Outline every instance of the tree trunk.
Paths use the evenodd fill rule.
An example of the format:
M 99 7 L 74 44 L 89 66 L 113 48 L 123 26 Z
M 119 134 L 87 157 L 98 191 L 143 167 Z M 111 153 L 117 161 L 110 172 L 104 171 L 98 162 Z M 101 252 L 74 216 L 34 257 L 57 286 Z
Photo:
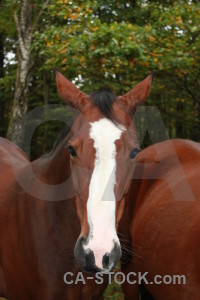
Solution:
M 28 95 L 29 77 L 30 63 L 31 53 L 32 31 L 31 27 L 32 23 L 31 17 L 32 9 L 31 3 L 27 0 L 23 0 L 21 4 L 20 16 L 18 17 L 16 12 L 14 16 L 17 29 L 19 46 L 18 44 L 17 57 L 18 64 L 17 71 L 17 75 L 15 87 L 15 91 L 13 107 L 12 112 L 12 118 L 9 125 L 7 136 L 14 142 L 20 146 L 22 146 L 23 141 L 24 137 L 23 134 L 23 130 L 21 122 L 20 122 L 23 116 L 27 111 L 28 105 Z
M 0 37 L 0 78 L 3 78 L 4 76 L 4 36 L 1 32 Z
M 48 75 L 46 71 L 44 71 L 43 74 L 43 90 L 44 104 L 45 106 L 44 107 L 46 113 L 46 105 L 48 105 L 49 95 L 49 90 L 48 79 Z M 44 154 L 46 150 L 47 144 L 47 126 L 45 126 L 44 131 L 43 141 L 42 150 L 42 154 Z
M 29 74 L 31 62 L 31 52 L 32 36 L 35 29 L 38 23 L 40 17 L 47 6 L 50 0 L 46 0 L 42 5 L 41 9 L 37 15 L 36 19 L 32 23 L 32 9 L 33 5 L 30 0 L 21 0 L 20 5 L 20 10 L 19 17 L 15 11 L 14 17 L 16 25 L 18 37 L 18 41 L 17 62 L 18 60 L 17 74 L 13 107 L 12 112 L 12 116 L 7 133 L 7 137 L 17 144 L 22 147 L 24 139 L 24 129 L 21 122 L 20 122 L 23 116 L 27 111 L 28 107 L 28 97 L 30 77 Z

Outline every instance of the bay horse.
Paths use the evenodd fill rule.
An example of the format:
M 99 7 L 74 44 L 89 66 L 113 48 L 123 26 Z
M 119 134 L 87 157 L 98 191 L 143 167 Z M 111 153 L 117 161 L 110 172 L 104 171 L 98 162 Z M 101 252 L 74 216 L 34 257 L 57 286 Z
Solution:
M 133 177 L 127 200 L 127 206 L 124 211 L 120 226 L 120 231 L 126 238 L 122 241 L 126 247 L 132 247 L 132 251 L 127 261 L 122 263 L 122 270 L 126 275 L 132 272 L 136 274 L 146 274 L 140 285 L 136 281 L 135 284 L 124 283 L 123 288 L 126 300 L 140 300 L 140 290 L 142 290 L 143 295 L 142 299 L 147 300 L 153 299 L 160 300 L 200 300 L 200 294 L 200 193 L 200 143 L 179 139 L 165 141 L 151 146 L 140 152 L 136 157 Z M 138 278 L 132 276 L 131 280 Z
M 121 257 L 121 247 L 117 232 L 117 228 L 124 211 L 126 197 L 129 189 L 130 179 L 134 165 L 133 160 L 139 147 L 132 117 L 135 110 L 147 97 L 150 91 L 152 75 L 150 75 L 123 96 L 116 97 L 111 91 L 99 91 L 89 96 L 81 91 L 57 70 L 55 69 L 58 92 L 68 105 L 72 106 L 80 111 L 68 133 L 63 136 L 50 153 L 34 161 L 30 162 L 21 149 L 6 139 L 0 138 L 0 296 L 13 300 L 21 300 L 94 299 L 103 299 L 103 293 L 107 284 L 106 278 L 101 286 L 85 274 L 86 285 L 81 283 L 68 285 L 63 281 L 63 276 L 67 271 L 75 277 L 81 271 L 106 273 L 112 271 Z M 62 186 L 62 192 L 57 188 Z M 69 184 L 63 185 L 65 181 Z

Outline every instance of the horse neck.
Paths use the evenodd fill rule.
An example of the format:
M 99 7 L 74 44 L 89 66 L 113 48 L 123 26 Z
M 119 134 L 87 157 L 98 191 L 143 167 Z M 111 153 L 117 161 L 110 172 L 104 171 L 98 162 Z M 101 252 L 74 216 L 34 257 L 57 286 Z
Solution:
M 39 201 L 36 201 L 36 209 L 42 210 L 46 210 L 46 216 L 48 220 L 52 218 L 55 219 L 59 218 L 60 223 L 70 223 L 69 218 L 73 216 L 73 224 L 78 224 L 76 211 L 74 203 L 74 196 L 73 187 L 71 179 L 70 155 L 64 148 L 65 144 L 63 140 L 51 153 L 46 155 L 32 162 L 31 165 L 35 175 L 41 182 L 42 187 L 43 183 L 47 184 L 45 197 L 47 195 L 46 201 L 40 201 L 41 197 L 38 197 Z M 33 188 L 41 188 L 39 185 L 35 187 L 33 183 Z M 37 199 L 37 195 L 35 198 Z
M 34 161 L 30 164 L 28 168 L 24 169 L 24 175 L 23 180 L 27 180 L 28 189 L 31 193 L 25 193 L 22 200 L 24 207 L 23 212 L 26 211 L 27 219 L 29 223 L 29 234 L 32 238 L 33 242 L 37 240 L 38 246 L 43 245 L 43 237 L 45 237 L 45 246 L 47 243 L 51 251 L 63 251 L 64 248 L 69 253 L 73 254 L 74 246 L 80 232 L 80 225 L 73 199 L 74 197 L 72 187 L 69 183 L 69 178 L 71 174 L 70 165 L 70 157 L 64 149 L 63 143 L 60 143 L 53 152 Z M 64 186 L 64 189 L 61 194 L 67 197 L 59 200 L 59 193 L 61 189 L 60 185 Z M 52 243 L 50 239 L 46 241 L 49 231 L 54 237 L 54 243 Z M 39 197 L 42 188 L 44 193 L 45 197 Z M 40 228 L 39 238 L 36 228 Z M 21 211 L 20 213 L 18 217 L 21 218 Z M 22 215 L 22 224 L 23 222 L 23 213 Z M 33 194 L 33 198 L 29 196 Z M 71 189 L 70 194 L 68 189 Z M 68 194 L 72 195 L 70 198 Z
M 37 177 L 44 182 L 48 184 L 55 185 L 61 184 L 63 182 L 69 178 L 71 174 L 70 165 L 70 154 L 66 151 L 64 149 L 65 142 L 59 144 L 57 148 L 50 153 L 32 162 L 32 167 Z
M 130 225 L 134 219 L 134 216 L 137 211 L 137 209 L 141 206 L 143 202 L 144 196 L 149 187 L 151 183 L 151 181 L 147 179 L 143 179 L 144 173 L 144 166 L 145 160 L 143 157 L 138 159 L 140 155 L 136 158 L 133 173 L 128 192 L 126 195 L 126 200 L 125 198 L 126 203 L 124 212 L 122 218 L 120 222 L 120 230 L 122 234 L 124 231 L 124 235 L 128 234 Z
M 56 148 L 56 149 L 49 154 L 42 157 L 32 162 L 22 173 L 22 179 L 26 186 L 26 190 L 30 194 L 36 199 L 47 200 L 42 202 L 51 202 L 54 204 L 49 206 L 56 206 L 58 207 L 57 203 L 61 201 L 62 202 L 66 202 L 67 207 L 73 205 L 73 201 L 70 201 L 75 198 L 71 176 L 70 159 L 70 155 L 64 148 L 65 144 L 63 140 Z

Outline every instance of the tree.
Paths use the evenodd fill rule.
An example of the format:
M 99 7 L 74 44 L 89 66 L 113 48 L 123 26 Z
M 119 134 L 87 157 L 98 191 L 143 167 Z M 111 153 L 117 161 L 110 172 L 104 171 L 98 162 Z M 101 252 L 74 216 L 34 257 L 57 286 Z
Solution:
M 199 93 L 200 89 L 199 74 L 200 52 L 199 15 L 200 5 L 199 1 L 167 0 L 124 1 L 89 0 L 83 1 L 51 0 L 48 8 L 40 19 L 32 37 L 31 75 L 29 79 L 29 93 L 28 98 L 29 110 L 46 102 L 53 103 L 58 103 L 59 99 L 56 92 L 55 81 L 52 75 L 52 67 L 57 66 L 68 78 L 74 82 L 87 93 L 104 86 L 110 86 L 118 94 L 124 93 L 149 74 L 153 70 L 157 70 L 151 94 L 147 105 L 158 105 L 171 137 L 180 137 L 200 140 L 200 132 Z M 37 132 L 34 138 L 32 147 L 35 157 L 41 153 L 38 149 L 48 150 L 59 129 L 57 125 L 47 125 L 44 130 L 48 131 L 45 146 L 42 126 Z M 12 97 L 12 90 L 8 84 L 15 66 L 13 65 L 12 70 L 7 67 L 4 75 L 1 92 L 6 89 L 6 97 Z M 32 20 L 35 20 L 41 8 L 38 1 L 34 0 L 32 10 Z M 8 113 L 3 109 L 2 114 L 8 119 Z M 44 82 L 48 82 L 48 90 L 42 86 L 47 86 Z M 4 122 L 3 129 L 5 132 L 6 122 Z M 49 136 L 49 128 L 53 133 Z
M 87 92 L 105 85 L 109 85 L 119 94 L 125 92 L 152 71 L 156 70 L 157 77 L 154 83 L 149 103 L 158 105 L 163 114 L 163 117 L 172 137 L 176 136 L 200 140 L 199 126 L 200 122 L 199 107 L 199 96 L 200 84 L 199 80 L 200 46 L 199 15 L 200 3 L 196 1 L 187 2 L 183 1 L 109 1 L 78 1 L 56 0 L 50 7 L 51 22 L 45 26 L 42 32 L 36 32 L 35 40 L 39 54 L 44 57 L 44 68 L 48 70 L 54 65 L 60 68 L 69 78 L 73 80 Z
M 8 130 L 8 137 L 12 139 L 15 143 L 21 145 L 23 140 L 23 129 L 20 122 L 19 122 L 23 116 L 27 112 L 28 104 L 28 97 L 30 77 L 31 61 L 31 50 L 33 34 L 38 23 L 40 17 L 47 5 L 49 1 L 48 0 L 43 4 L 42 8 L 33 22 L 32 20 L 33 8 L 33 3 L 29 0 L 22 0 L 20 4 L 20 11 L 18 16 L 17 11 L 15 11 L 14 16 L 15 24 L 16 24 L 18 40 L 17 57 L 18 64 L 15 88 L 15 92 L 12 112 L 12 116 Z

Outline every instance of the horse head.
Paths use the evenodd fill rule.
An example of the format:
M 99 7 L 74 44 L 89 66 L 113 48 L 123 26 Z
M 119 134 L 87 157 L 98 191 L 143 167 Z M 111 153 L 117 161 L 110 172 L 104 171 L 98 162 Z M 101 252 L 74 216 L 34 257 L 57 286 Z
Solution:
M 73 186 L 75 193 L 75 204 L 81 227 L 80 235 L 76 243 L 74 253 L 79 263 L 83 270 L 91 272 L 107 272 L 111 271 L 119 260 L 121 255 L 121 249 L 119 239 L 117 235 L 117 228 L 126 204 L 125 197 L 128 191 L 131 175 L 133 171 L 134 160 L 139 148 L 135 127 L 132 120 L 136 107 L 142 103 L 147 97 L 150 91 L 152 79 L 152 75 L 150 75 L 131 90 L 123 96 L 116 97 L 111 91 L 105 90 L 98 91 L 89 96 L 81 91 L 56 69 L 56 78 L 58 91 L 61 97 L 65 100 L 67 104 L 79 110 L 79 113 L 72 126 L 65 149 L 70 153 L 70 164 Z

